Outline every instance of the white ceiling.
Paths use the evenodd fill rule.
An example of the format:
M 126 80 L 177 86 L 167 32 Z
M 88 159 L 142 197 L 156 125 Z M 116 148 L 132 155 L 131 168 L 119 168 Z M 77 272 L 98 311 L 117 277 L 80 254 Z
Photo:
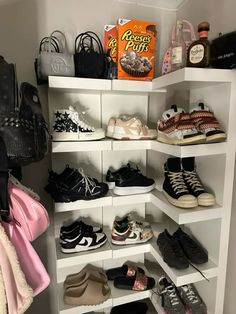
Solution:
M 143 6 L 156 8 L 170 10 L 178 10 L 182 5 L 188 1 L 189 0 L 113 0 L 115 1 L 130 4 L 140 5 Z

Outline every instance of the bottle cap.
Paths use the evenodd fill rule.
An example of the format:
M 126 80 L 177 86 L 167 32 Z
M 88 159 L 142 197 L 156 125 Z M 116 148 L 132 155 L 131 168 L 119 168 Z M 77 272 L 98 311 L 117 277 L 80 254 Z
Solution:
M 207 22 L 205 21 L 198 24 L 198 32 L 205 31 L 209 31 L 210 29 L 210 24 Z

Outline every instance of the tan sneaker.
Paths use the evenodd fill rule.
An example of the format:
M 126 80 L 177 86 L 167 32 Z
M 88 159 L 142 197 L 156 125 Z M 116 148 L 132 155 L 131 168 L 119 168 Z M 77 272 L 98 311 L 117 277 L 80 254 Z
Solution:
M 106 135 L 107 137 L 112 138 L 114 133 L 114 128 L 116 123 L 116 119 L 112 117 L 113 118 L 110 118 L 108 123 Z
M 113 118 L 111 118 L 108 125 L 109 127 L 109 131 L 110 137 L 114 138 L 115 139 L 130 139 L 134 140 L 145 139 L 155 139 L 157 136 L 157 131 L 153 129 L 150 129 L 145 125 L 141 122 L 141 120 L 135 117 L 131 117 L 126 118 L 119 118 L 115 120 L 115 124 L 112 123 L 114 123 Z M 112 135 L 112 131 L 113 129 L 113 133 Z

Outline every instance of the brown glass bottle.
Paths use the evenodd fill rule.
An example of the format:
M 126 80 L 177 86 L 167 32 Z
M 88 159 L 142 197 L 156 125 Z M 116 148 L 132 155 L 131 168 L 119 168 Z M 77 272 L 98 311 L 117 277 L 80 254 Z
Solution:
M 209 67 L 210 59 L 210 44 L 208 40 L 208 33 L 210 29 L 210 26 L 208 22 L 202 22 L 198 25 L 199 39 L 199 40 L 193 42 L 189 47 L 187 57 L 187 67 L 195 67 L 202 68 Z

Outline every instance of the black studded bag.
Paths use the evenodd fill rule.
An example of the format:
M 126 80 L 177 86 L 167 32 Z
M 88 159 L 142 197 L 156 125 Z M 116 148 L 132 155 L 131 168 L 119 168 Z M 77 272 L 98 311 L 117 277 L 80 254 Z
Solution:
M 19 167 L 41 160 L 46 155 L 48 147 L 48 133 L 45 120 L 42 114 L 41 105 L 37 89 L 30 84 L 25 82 L 21 84 L 20 91 L 21 100 L 19 105 L 18 96 L 18 90 L 16 76 L 15 66 L 6 62 L 3 57 L 0 57 L 0 136 L 4 142 L 6 147 L 8 160 L 8 168 Z

